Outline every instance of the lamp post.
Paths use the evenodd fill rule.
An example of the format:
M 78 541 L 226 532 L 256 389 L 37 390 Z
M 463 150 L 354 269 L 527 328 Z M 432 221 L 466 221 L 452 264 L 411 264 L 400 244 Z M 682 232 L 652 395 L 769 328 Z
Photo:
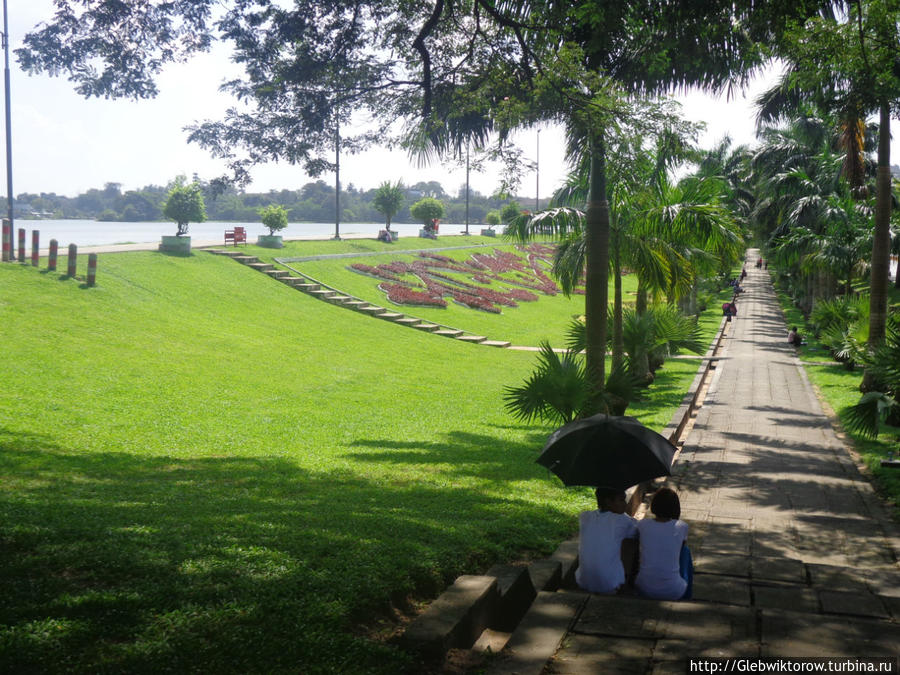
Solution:
M 466 159 L 466 195 L 465 218 L 465 234 L 469 236 L 469 200 L 470 186 L 469 179 L 470 175 L 469 152 L 469 141 L 467 138 Z
M 539 212 L 539 161 L 540 154 L 539 156 L 540 143 L 539 145 L 540 137 L 540 129 L 538 129 L 537 132 L 536 162 L 536 192 L 535 213 Z
M 335 190 L 335 231 L 334 240 L 340 240 L 339 226 L 340 220 L 340 181 L 339 177 L 340 171 L 340 143 L 339 122 L 336 122 L 335 137 L 335 155 L 336 159 Z
M 2 38 L 5 62 L 4 75 L 5 97 L 5 122 L 6 144 L 7 186 L 7 200 L 9 227 L 9 234 L 10 260 L 13 260 L 14 246 L 12 233 L 14 224 L 13 213 L 12 157 L 11 144 L 11 114 L 10 91 L 9 48 L 9 38 L 7 14 L 7 0 L 3 0 L 3 33 Z

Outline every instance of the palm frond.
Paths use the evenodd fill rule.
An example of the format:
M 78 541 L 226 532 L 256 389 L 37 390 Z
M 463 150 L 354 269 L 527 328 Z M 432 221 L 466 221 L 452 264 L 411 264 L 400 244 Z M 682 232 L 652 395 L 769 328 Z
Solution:
M 842 420 L 847 429 L 864 437 L 873 439 L 877 437 L 880 423 L 886 418 L 889 412 L 898 403 L 882 392 L 873 391 L 863 395 L 859 402 L 842 410 Z

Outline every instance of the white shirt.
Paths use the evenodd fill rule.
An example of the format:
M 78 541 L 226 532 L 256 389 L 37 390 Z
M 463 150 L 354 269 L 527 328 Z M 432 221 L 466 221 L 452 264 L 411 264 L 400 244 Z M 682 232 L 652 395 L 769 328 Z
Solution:
M 683 596 L 687 587 L 687 581 L 680 576 L 680 556 L 682 546 L 686 540 L 689 526 L 681 520 L 671 520 L 663 522 L 648 517 L 638 523 L 640 547 L 640 563 L 635 585 L 640 594 L 656 599 L 677 600 Z
M 575 578 L 579 586 L 585 590 L 598 593 L 614 593 L 625 581 L 625 574 L 621 559 L 621 546 L 623 539 L 636 537 L 637 533 L 637 521 L 629 515 L 595 510 L 582 512 L 580 517 L 579 562 Z

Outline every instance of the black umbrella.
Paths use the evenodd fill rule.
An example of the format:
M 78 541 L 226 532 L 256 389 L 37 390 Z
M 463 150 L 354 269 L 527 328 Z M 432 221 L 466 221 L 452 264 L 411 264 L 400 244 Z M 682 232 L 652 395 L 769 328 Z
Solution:
M 537 461 L 560 477 L 565 485 L 584 485 L 622 489 L 653 478 L 669 475 L 675 448 L 666 438 L 646 427 L 633 417 L 599 414 L 588 418 L 576 420 L 558 429 L 550 436 Z

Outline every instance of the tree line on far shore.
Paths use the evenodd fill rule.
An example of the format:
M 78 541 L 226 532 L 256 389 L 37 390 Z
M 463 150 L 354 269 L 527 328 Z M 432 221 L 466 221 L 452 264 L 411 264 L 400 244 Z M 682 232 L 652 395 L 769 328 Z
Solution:
M 106 183 L 102 189 L 90 189 L 73 198 L 53 193 L 22 193 L 16 196 L 15 213 L 17 218 L 90 219 L 114 222 L 164 221 L 163 204 L 174 182 L 164 186 L 150 185 L 137 190 L 122 191 L 120 183 Z M 260 209 L 270 205 L 279 205 L 286 208 L 290 222 L 331 222 L 335 220 L 335 187 L 322 180 L 307 183 L 298 190 L 282 189 L 259 193 L 243 192 L 232 188 L 215 195 L 209 184 L 195 177 L 203 188 L 208 220 L 221 221 L 258 222 Z M 455 195 L 449 195 L 438 181 L 428 181 L 402 186 L 405 200 L 392 221 L 404 223 L 418 222 L 410 213 L 410 207 L 425 196 L 440 200 L 444 206 L 444 221 L 458 223 L 466 222 L 465 185 L 461 185 Z M 377 188 L 362 190 L 350 183 L 340 194 L 341 222 L 384 222 L 384 217 L 373 204 Z M 469 188 L 469 223 L 481 224 L 489 222 L 488 214 L 512 205 L 526 209 L 535 205 L 535 198 L 487 196 Z M 6 211 L 6 199 L 0 199 L 2 210 Z

